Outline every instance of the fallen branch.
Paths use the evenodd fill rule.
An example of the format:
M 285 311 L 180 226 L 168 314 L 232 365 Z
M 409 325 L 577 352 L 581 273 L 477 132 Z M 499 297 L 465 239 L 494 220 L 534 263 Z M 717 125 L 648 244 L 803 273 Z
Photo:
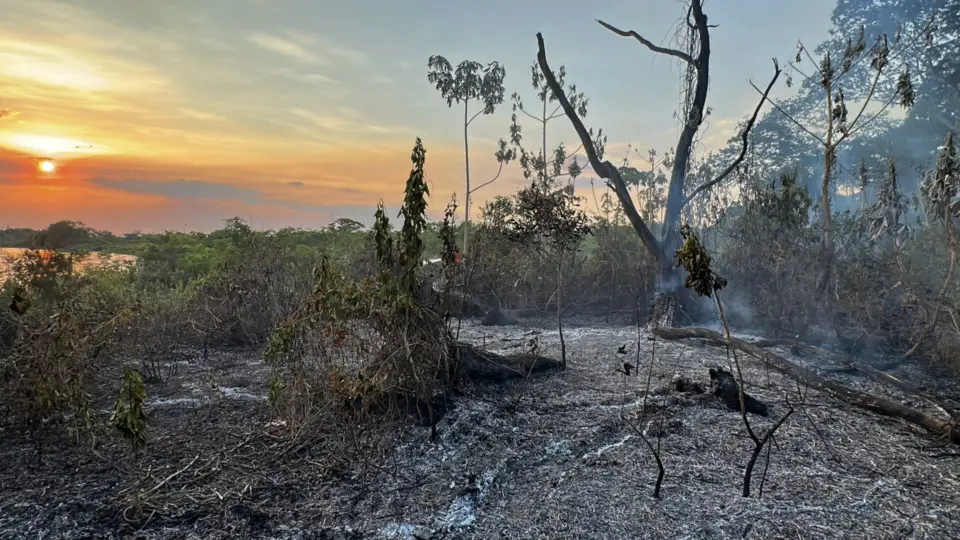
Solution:
M 768 352 L 757 346 L 736 338 L 729 338 L 730 345 L 758 359 L 779 372 L 804 383 L 818 391 L 826 393 L 852 406 L 882 415 L 903 420 L 924 428 L 956 443 L 960 443 L 960 431 L 956 430 L 955 421 L 941 419 L 930 414 L 901 404 L 886 398 L 851 389 L 839 383 L 825 379 L 809 369 L 797 365 L 775 354 Z M 703 328 L 667 328 L 659 327 L 652 331 L 664 339 L 673 340 L 699 338 L 716 341 L 724 341 L 720 333 Z
M 199 459 L 200 455 L 198 454 L 185 466 L 181 469 L 171 474 L 162 481 L 152 488 L 140 494 L 138 496 L 144 499 L 158 490 L 172 480 L 186 471 Z
M 889 385 L 907 393 L 926 400 L 939 409 L 947 416 L 953 419 L 959 419 L 960 415 L 947 404 L 936 397 L 884 371 L 883 366 L 879 369 L 872 366 L 845 358 L 838 354 L 815 346 L 790 340 L 778 339 L 764 339 L 750 343 L 759 347 L 791 346 L 813 355 L 834 357 L 840 364 L 840 366 L 829 369 L 830 372 L 860 372 L 869 376 L 881 383 Z M 725 343 L 717 343 L 722 347 Z

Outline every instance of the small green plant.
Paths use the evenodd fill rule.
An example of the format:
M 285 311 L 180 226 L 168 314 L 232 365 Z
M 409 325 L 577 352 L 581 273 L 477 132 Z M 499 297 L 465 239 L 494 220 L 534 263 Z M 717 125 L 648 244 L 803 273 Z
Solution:
M 451 293 L 460 269 L 461 258 L 456 239 L 455 211 L 457 207 L 455 194 L 444 210 L 444 217 L 438 235 L 442 245 L 441 257 L 442 267 L 441 293 L 442 305 L 442 312 L 444 320 L 449 323 L 451 316 Z M 463 312 L 461 307 L 457 312 Z
M 583 237 L 591 232 L 587 216 L 580 208 L 581 198 L 576 196 L 572 183 L 558 189 L 551 178 L 534 181 L 527 187 L 518 192 L 514 216 L 509 219 L 508 237 L 516 242 L 534 247 L 539 253 L 553 259 L 556 273 L 556 313 L 561 346 L 561 365 L 566 369 L 566 350 L 562 324 L 563 268 L 565 257 L 575 250 Z
M 272 406 L 278 406 L 282 397 L 283 393 L 286 388 L 286 384 L 283 379 L 276 377 L 271 377 L 269 381 L 269 386 L 268 399 Z
M 111 418 L 111 423 L 130 444 L 134 455 L 138 454 L 146 445 L 146 433 L 148 420 L 143 410 L 143 406 L 146 400 L 146 391 L 142 377 L 134 369 L 127 369 L 124 374 L 124 381 Z

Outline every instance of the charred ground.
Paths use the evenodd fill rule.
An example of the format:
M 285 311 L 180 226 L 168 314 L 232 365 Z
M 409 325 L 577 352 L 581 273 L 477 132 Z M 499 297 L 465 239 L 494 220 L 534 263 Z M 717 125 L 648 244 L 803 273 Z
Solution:
M 729 366 L 725 350 L 708 344 L 650 341 L 644 331 L 639 342 L 642 359 L 657 349 L 644 420 L 638 426 L 660 446 L 667 472 L 660 501 L 650 496 L 657 467 L 627 422 L 638 423 L 647 373 L 629 378 L 616 371 L 625 356 L 616 352 L 623 345 L 631 359 L 637 352 L 637 327 L 579 320 L 568 330 L 570 369 L 494 385 L 476 386 L 457 398 L 438 426 L 438 440 L 430 440 L 430 428 L 394 426 L 396 434 L 364 434 L 362 425 L 344 451 L 362 453 L 367 457 L 331 456 L 316 447 L 292 448 L 274 431 L 261 360 L 252 352 L 222 352 L 182 365 L 177 376 L 149 388 L 150 444 L 142 458 L 134 460 L 114 437 L 102 437 L 94 449 L 46 436 L 39 456 L 37 441 L 6 431 L 0 444 L 3 538 L 233 538 L 239 536 L 265 538 L 622 538 L 705 537 L 790 538 L 802 533 L 805 537 L 950 538 L 960 522 L 960 461 L 940 440 L 900 422 L 859 412 L 842 403 L 810 391 L 800 412 L 778 430 L 760 497 L 741 499 L 738 486 L 751 448 L 738 415 L 709 393 L 677 392 L 672 381 L 678 375 L 709 386 L 708 368 Z M 492 330 L 472 321 L 463 329 L 464 340 L 507 355 L 536 336 L 545 355 L 559 348 L 557 333 L 547 324 Z M 752 393 L 778 414 L 797 383 L 748 360 L 743 363 Z M 856 375 L 833 375 L 846 384 L 922 407 L 920 402 Z M 930 380 L 930 372 L 914 364 L 901 366 L 895 373 L 908 380 Z M 945 384 L 932 390 L 960 397 L 960 389 Z M 766 429 L 773 419 L 756 422 L 758 429 Z

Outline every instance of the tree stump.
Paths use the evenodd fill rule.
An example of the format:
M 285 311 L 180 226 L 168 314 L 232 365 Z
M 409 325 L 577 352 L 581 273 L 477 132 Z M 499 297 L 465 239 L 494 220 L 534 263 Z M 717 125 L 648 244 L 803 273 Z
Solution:
M 650 311 L 650 316 L 648 322 L 648 329 L 652 329 L 660 327 L 673 328 L 677 326 L 677 319 L 680 312 L 680 302 L 676 297 L 663 293 L 655 293 L 653 304 Z

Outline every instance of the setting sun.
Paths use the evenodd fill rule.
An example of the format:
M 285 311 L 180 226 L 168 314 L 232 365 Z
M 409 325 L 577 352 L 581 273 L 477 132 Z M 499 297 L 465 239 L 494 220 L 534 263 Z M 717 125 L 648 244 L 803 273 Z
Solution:
M 38 169 L 45 173 L 53 173 L 56 169 L 56 165 L 54 161 L 47 159 L 43 159 L 38 164 Z

